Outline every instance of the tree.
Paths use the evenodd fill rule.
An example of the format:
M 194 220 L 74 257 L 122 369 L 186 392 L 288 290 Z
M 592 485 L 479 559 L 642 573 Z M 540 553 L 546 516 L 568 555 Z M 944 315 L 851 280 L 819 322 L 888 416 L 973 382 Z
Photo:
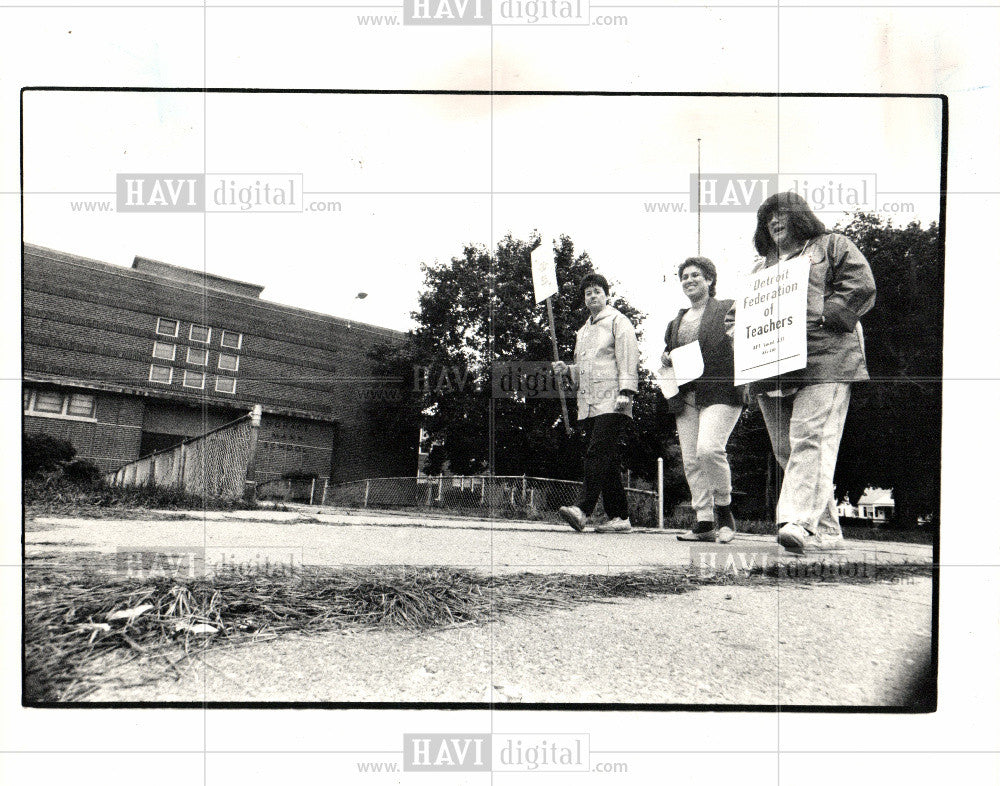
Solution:
M 900 228 L 872 213 L 857 212 L 842 232 L 853 240 L 868 260 L 877 283 L 876 306 L 862 319 L 866 349 L 866 359 L 871 381 L 854 387 L 835 478 L 839 491 L 846 492 L 854 504 L 868 485 L 893 489 L 896 524 L 913 526 L 919 514 L 939 514 L 940 504 L 943 320 L 943 270 L 936 222 L 924 228 L 917 221 Z
M 419 420 L 434 445 L 426 471 L 440 472 L 445 462 L 455 474 L 475 474 L 493 469 L 496 475 L 519 474 L 557 478 L 578 478 L 581 470 L 581 435 L 566 436 L 559 401 L 546 378 L 552 354 L 545 306 L 534 302 L 529 254 L 539 238 L 517 239 L 508 234 L 491 253 L 481 246 L 470 245 L 447 263 L 423 266 L 424 284 L 414 317 L 418 325 L 403 348 L 376 347 L 371 354 L 382 371 L 414 382 L 400 408 Z M 576 254 L 572 240 L 564 235 L 552 244 L 560 290 L 552 299 L 560 358 L 571 358 L 576 332 L 585 317 L 578 285 L 595 268 L 587 253 Z M 657 401 L 660 395 L 654 388 L 648 372 L 641 370 L 629 456 L 629 468 L 645 478 L 655 478 L 655 457 L 664 453 Z M 502 383 L 505 370 L 533 372 L 536 390 L 512 396 L 493 389 Z M 640 330 L 644 316 L 619 295 L 610 301 Z M 575 423 L 575 400 L 567 398 L 571 423 Z M 545 395 L 534 395 L 545 384 Z

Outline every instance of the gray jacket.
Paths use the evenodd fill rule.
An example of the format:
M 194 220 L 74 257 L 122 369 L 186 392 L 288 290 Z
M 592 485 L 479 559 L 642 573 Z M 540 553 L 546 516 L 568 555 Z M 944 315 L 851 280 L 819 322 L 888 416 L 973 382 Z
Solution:
M 803 369 L 752 383 L 750 392 L 753 396 L 767 391 L 827 382 L 854 382 L 868 379 L 865 357 L 863 333 L 858 319 L 873 307 L 876 294 L 874 277 L 866 258 L 848 237 L 834 233 L 827 233 L 805 242 L 801 254 L 809 257 L 811 263 L 807 301 L 807 365 Z M 777 264 L 777 251 L 771 251 L 766 258 L 755 266 L 754 272 Z
M 577 332 L 574 354 L 574 364 L 569 367 L 577 391 L 578 421 L 597 415 L 614 413 L 616 399 L 621 391 L 637 392 L 639 351 L 634 327 L 626 316 L 611 306 L 606 306 L 596 317 L 590 317 Z M 623 414 L 632 417 L 631 401 Z

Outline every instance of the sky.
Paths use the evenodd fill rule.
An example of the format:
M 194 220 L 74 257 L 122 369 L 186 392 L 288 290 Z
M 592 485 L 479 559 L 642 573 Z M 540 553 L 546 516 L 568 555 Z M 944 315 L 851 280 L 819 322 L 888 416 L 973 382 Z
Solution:
M 702 173 L 782 173 L 781 188 L 808 181 L 824 195 L 830 182 L 854 185 L 863 173 L 874 187 L 871 206 L 896 222 L 938 220 L 941 110 L 937 99 L 629 96 L 397 95 L 87 92 L 27 92 L 24 97 L 25 241 L 127 267 L 137 255 L 265 286 L 263 299 L 401 330 L 409 329 L 422 280 L 421 264 L 446 261 L 470 243 L 493 247 L 508 232 L 523 239 L 537 229 L 547 244 L 565 233 L 614 284 L 614 290 L 645 312 L 644 363 L 658 357 L 663 328 L 685 301 L 675 280 L 677 263 L 698 252 L 697 218 L 690 205 L 690 177 L 697 169 L 700 138 Z M 336 212 L 128 213 L 74 210 L 73 202 L 115 200 L 115 173 L 192 173 L 205 172 L 208 193 L 224 180 L 211 175 L 271 173 L 301 174 L 304 202 L 338 202 Z M 739 276 L 753 264 L 753 213 L 702 213 L 701 252 L 717 263 L 720 297 L 735 295 Z M 850 215 L 836 203 L 819 213 L 830 227 Z M 653 204 L 676 203 L 664 213 Z

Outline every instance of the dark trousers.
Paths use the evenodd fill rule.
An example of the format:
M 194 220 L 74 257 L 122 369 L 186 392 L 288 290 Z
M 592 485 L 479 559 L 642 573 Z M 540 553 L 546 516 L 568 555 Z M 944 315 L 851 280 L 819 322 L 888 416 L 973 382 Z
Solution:
M 604 509 L 609 519 L 629 517 L 628 504 L 620 473 L 621 443 L 629 420 L 628 416 L 620 413 L 591 416 L 580 423 L 586 427 L 588 442 L 585 455 L 584 480 L 580 508 L 588 516 L 592 515 L 599 496 L 603 495 Z

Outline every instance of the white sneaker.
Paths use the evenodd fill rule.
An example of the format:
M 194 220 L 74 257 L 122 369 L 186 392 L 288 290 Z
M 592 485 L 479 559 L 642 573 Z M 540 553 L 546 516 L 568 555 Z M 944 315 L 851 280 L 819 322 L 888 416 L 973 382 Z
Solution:
M 810 534 L 805 528 L 798 524 L 792 523 L 787 523 L 780 528 L 777 534 L 777 542 L 787 550 L 798 553 L 802 553 Z
M 561 518 L 575 530 L 579 532 L 583 532 L 585 528 L 587 517 L 578 506 L 564 506 L 559 509 L 558 513 Z
M 824 551 L 843 551 L 845 547 L 842 535 L 822 533 L 814 534 L 808 531 L 799 524 L 790 523 L 782 526 L 777 535 L 777 542 L 787 550 L 799 554 L 807 552 Z
M 603 533 L 604 532 L 627 532 L 632 530 L 630 519 L 613 518 L 602 524 L 595 527 L 595 532 Z

